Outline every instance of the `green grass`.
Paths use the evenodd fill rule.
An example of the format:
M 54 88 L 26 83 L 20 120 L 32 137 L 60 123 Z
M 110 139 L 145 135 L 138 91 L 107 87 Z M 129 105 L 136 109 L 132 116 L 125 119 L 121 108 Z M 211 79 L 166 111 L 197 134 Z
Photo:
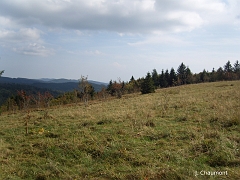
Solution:
M 46 109 L 33 110 L 28 114 L 22 111 L 14 114 L 10 113 L 3 113 L 0 117 L 0 159 L 1 163 L 0 179 L 124 179 L 221 179 L 236 179 L 240 177 L 240 81 L 208 83 L 176 87 L 156 90 L 156 93 L 144 95 L 136 94 L 125 95 L 122 99 L 115 99 L 102 102 L 98 101 L 92 102 L 86 107 L 81 104 L 76 104 Z M 195 176 L 195 172 L 206 171 L 228 171 L 228 176 Z M 29 118 L 29 134 L 25 136 L 25 120 Z

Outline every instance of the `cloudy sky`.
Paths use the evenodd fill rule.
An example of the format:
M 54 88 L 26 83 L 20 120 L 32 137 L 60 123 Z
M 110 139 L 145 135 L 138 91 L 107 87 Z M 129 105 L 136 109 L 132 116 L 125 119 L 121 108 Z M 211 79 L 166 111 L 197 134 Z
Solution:
M 115 80 L 119 78 L 127 82 L 132 75 L 136 78 L 145 76 L 147 72 L 155 68 L 160 73 L 162 69 L 177 68 L 183 61 L 195 74 L 205 69 L 211 71 L 213 67 L 218 68 L 223 65 L 229 60 L 233 63 L 240 58 L 240 0 L 115 0 L 0 0 L 0 70 L 5 70 L 4 76 L 11 77 L 40 78 L 59 78 L 78 79 L 83 75 L 92 80 L 107 82 L 111 79 Z

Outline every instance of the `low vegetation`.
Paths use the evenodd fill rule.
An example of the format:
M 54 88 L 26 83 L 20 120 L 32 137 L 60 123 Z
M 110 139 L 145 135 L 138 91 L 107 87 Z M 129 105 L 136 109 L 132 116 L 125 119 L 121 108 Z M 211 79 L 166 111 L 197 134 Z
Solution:
M 0 159 L 1 163 L 0 174 L 0 179 L 117 179 L 213 179 L 217 178 L 226 179 L 238 179 L 240 175 L 240 90 L 240 81 L 222 81 L 224 82 L 205 83 L 180 86 L 162 89 L 157 89 L 155 93 L 143 95 L 139 93 L 123 95 L 121 99 L 102 99 L 102 101 L 90 101 L 87 106 L 83 103 L 77 103 L 46 108 L 40 108 L 17 111 L 3 112 L 0 118 Z M 200 171 L 223 172 L 227 171 L 227 175 L 199 175 Z

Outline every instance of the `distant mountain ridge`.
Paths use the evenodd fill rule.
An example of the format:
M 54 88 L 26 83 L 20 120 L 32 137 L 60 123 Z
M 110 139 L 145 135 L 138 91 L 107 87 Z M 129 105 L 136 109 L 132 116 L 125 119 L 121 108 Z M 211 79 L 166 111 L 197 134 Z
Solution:
M 8 97 L 12 96 L 17 94 L 17 91 L 24 90 L 24 91 L 33 93 L 49 91 L 51 93 L 56 96 L 62 93 L 72 91 L 75 89 L 78 89 L 79 80 L 57 79 L 50 79 L 46 78 L 42 79 L 35 79 L 19 78 L 1 77 L 0 80 L 0 105 L 6 101 Z M 88 82 L 93 86 L 96 92 L 101 91 L 102 88 L 107 86 L 107 83 L 100 82 L 89 80 Z
M 61 79 L 46 78 L 36 79 L 20 78 L 21 77 L 17 78 L 3 77 L 0 78 L 0 83 L 8 83 L 23 84 L 27 84 L 44 83 L 71 83 L 69 82 L 74 83 L 79 83 L 79 80 L 69 79 L 59 78 Z M 95 84 L 100 85 L 107 86 L 107 83 L 101 82 L 90 80 L 87 81 L 91 84 Z

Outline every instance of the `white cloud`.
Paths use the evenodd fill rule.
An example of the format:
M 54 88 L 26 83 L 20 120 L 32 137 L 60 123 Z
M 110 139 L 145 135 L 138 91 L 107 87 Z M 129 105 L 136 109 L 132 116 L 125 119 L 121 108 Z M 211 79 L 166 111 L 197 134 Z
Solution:
M 170 31 L 175 32 L 191 31 L 202 26 L 203 22 L 210 23 L 219 22 L 219 17 L 226 19 L 226 22 L 233 22 L 239 14 L 237 9 L 235 6 L 240 4 L 235 0 L 229 0 L 227 4 L 220 0 L 186 0 L 182 1 L 170 0 L 163 0 L 159 1 L 149 0 L 87 0 L 89 1 L 81 0 L 22 0 L 24 1 L 13 0 L 10 2 L 6 0 L 2 0 L 0 3 L 0 16 L 7 17 L 14 23 L 24 26 L 32 26 L 36 24 L 42 25 L 50 28 L 54 28 L 58 27 L 66 29 L 83 30 L 103 30 L 112 31 L 120 33 L 150 33 L 155 31 L 168 32 Z M 228 14 L 232 14 L 229 16 L 225 16 Z
M 40 41 L 40 37 L 41 31 L 37 29 L 33 28 L 23 28 L 17 31 L 11 30 L 1 30 L 0 28 L 0 39 L 2 43 L 5 42 L 9 42 L 16 43 L 32 41 Z
M 17 31 L 11 30 L 0 30 L 0 45 L 3 47 L 11 49 L 15 52 L 27 55 L 47 56 L 51 55 L 54 53 L 52 49 L 49 49 L 44 46 L 44 42 L 41 38 L 42 31 L 39 30 L 35 28 L 23 28 Z
M 36 43 L 32 43 L 27 46 L 21 47 L 16 48 L 16 47 L 12 49 L 15 51 L 15 52 L 26 55 L 42 56 L 48 56 L 54 54 L 54 51 L 50 49 L 45 48 L 44 46 Z

